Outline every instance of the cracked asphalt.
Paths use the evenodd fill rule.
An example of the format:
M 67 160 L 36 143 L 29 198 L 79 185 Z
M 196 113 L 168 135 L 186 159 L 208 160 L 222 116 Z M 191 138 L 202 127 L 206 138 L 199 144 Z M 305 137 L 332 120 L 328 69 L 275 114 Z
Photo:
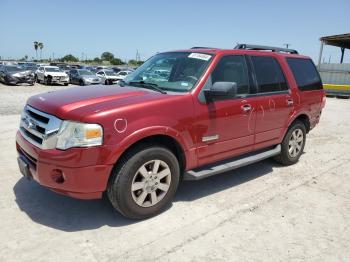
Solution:
M 107 201 L 99 200 L 89 201 L 77 200 L 58 195 L 40 186 L 21 177 L 16 164 L 15 135 L 19 119 L 18 108 L 22 108 L 25 98 L 17 100 L 16 108 L 9 110 L 4 105 L 0 106 L 0 219 L 0 261 L 181 261 L 350 261 L 350 137 L 350 100 L 329 98 L 320 123 L 308 136 L 304 154 L 296 165 L 283 167 L 269 160 L 196 182 L 188 181 L 182 183 L 171 207 L 156 217 L 142 221 L 133 221 L 124 218 L 114 211 Z M 0 99 L 10 96 L 5 93 L 8 88 L 0 87 Z

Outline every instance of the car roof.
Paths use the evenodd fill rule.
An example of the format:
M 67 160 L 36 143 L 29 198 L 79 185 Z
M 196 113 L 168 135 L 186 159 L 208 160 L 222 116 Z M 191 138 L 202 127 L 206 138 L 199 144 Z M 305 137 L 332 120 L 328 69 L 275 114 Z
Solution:
M 195 48 L 179 50 L 164 52 L 162 53 L 177 52 L 200 53 L 210 54 L 212 55 L 216 55 L 223 54 L 221 55 L 236 54 L 248 54 L 253 55 L 266 54 L 270 54 L 273 56 L 295 57 L 302 58 L 306 58 L 310 59 L 310 57 L 304 55 L 287 53 L 283 52 L 276 52 L 264 50 L 256 50 L 236 49 L 230 49 L 212 48 L 208 48 L 202 47 L 204 48 Z

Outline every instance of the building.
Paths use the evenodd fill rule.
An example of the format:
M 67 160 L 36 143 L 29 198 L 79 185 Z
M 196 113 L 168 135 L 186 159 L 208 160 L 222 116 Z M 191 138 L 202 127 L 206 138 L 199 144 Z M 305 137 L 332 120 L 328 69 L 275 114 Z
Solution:
M 333 95 L 350 96 L 350 63 L 343 63 L 345 51 L 346 49 L 350 49 L 350 33 L 338 35 L 320 37 L 321 44 L 320 51 L 318 62 L 318 69 L 320 73 L 322 80 L 324 84 L 324 88 L 329 95 Z M 336 46 L 340 48 L 341 58 L 339 63 L 321 63 L 324 45 Z

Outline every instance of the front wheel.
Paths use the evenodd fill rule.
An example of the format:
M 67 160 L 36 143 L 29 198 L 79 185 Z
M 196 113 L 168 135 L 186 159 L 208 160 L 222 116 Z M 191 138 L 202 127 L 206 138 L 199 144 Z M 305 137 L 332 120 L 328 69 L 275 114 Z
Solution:
M 50 76 L 46 76 L 48 77 L 44 77 L 44 81 L 45 85 L 51 85 L 52 83 L 52 77 Z
M 174 196 L 178 186 L 180 175 L 180 170 L 178 161 L 172 152 L 165 148 L 158 146 L 151 146 L 153 147 L 135 149 L 127 153 L 127 154 L 116 167 L 113 172 L 112 177 L 107 192 L 109 199 L 112 204 L 120 213 L 126 217 L 134 219 L 142 219 L 153 216 L 164 210 L 170 203 Z
M 282 142 L 281 147 L 281 151 L 280 155 L 276 156 L 274 159 L 278 162 L 284 165 L 291 165 L 297 162 L 303 152 L 305 146 L 306 138 L 306 129 L 304 123 L 298 120 L 290 126 Z

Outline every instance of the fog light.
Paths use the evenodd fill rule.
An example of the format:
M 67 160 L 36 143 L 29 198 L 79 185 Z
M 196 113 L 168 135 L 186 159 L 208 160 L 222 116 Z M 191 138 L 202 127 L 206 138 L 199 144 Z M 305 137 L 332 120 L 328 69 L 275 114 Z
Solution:
M 62 171 L 63 170 L 56 169 L 55 168 L 52 172 L 51 178 L 52 176 L 53 181 L 59 184 L 61 184 L 65 182 L 65 177 Z

